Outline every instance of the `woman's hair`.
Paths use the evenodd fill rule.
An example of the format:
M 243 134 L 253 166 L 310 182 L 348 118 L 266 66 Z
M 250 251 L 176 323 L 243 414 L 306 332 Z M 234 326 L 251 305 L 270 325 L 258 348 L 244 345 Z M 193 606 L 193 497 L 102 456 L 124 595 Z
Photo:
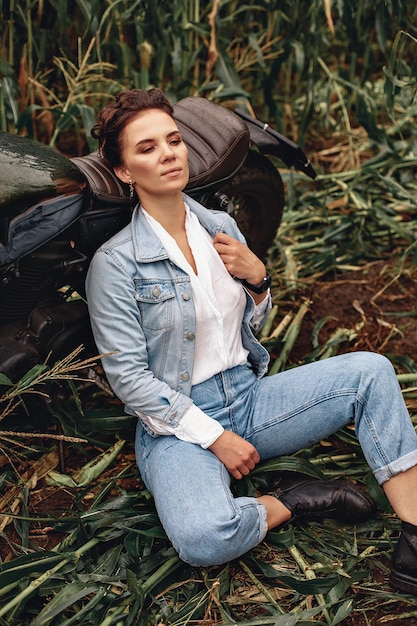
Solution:
M 97 116 L 97 120 L 91 131 L 92 136 L 99 140 L 99 150 L 102 157 L 106 159 L 113 168 L 122 165 L 121 152 L 121 136 L 125 126 L 141 112 L 152 109 L 161 109 L 173 118 L 173 108 L 160 89 L 155 88 L 148 90 L 136 89 L 123 91 L 118 94 L 115 99 L 103 108 Z

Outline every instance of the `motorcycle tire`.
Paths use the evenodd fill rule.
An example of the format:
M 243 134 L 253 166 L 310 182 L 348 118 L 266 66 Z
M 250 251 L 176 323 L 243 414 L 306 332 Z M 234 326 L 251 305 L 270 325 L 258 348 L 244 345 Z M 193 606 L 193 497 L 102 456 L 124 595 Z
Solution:
M 225 194 L 232 202 L 234 207 L 233 215 L 251 250 L 261 259 L 265 259 L 275 237 L 282 218 L 285 200 L 283 181 L 277 169 L 269 159 L 251 148 L 243 165 L 235 175 L 221 186 L 220 192 Z

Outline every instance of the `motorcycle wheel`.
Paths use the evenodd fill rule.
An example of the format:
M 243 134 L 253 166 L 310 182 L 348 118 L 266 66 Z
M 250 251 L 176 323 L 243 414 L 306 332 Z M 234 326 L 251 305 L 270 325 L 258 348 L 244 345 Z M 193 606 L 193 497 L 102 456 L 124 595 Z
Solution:
M 285 199 L 283 181 L 277 169 L 268 158 L 254 150 L 250 149 L 243 165 L 235 175 L 221 186 L 220 192 L 225 194 L 232 202 L 234 206 L 233 215 L 250 248 L 259 258 L 264 259 L 275 238 L 276 233 L 281 222 Z

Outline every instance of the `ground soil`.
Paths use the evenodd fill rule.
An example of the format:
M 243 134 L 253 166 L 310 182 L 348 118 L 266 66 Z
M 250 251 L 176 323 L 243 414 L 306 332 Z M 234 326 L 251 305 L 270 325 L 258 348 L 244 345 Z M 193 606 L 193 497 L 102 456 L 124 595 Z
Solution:
M 313 331 L 317 324 L 327 318 L 319 335 L 319 341 L 322 345 L 339 327 L 356 330 L 356 336 L 350 341 L 340 346 L 340 352 L 368 350 L 391 356 L 399 371 L 405 371 L 406 359 L 417 363 L 417 267 L 400 268 L 396 258 L 371 262 L 356 269 L 336 276 L 326 277 L 312 283 L 300 294 L 309 299 L 311 304 L 302 324 L 301 331 L 291 354 L 291 359 L 295 364 L 313 349 L 312 342 Z

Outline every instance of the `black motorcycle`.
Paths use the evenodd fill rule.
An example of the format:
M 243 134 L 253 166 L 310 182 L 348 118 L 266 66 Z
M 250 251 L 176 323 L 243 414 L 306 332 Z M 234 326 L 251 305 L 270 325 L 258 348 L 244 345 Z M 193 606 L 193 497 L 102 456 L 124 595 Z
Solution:
M 68 159 L 36 141 L 0 131 L 0 371 L 15 382 L 33 366 L 46 360 L 53 362 L 64 357 L 82 343 L 92 355 L 95 350 L 85 301 L 84 282 L 90 261 L 97 247 L 129 222 L 133 205 L 128 188 L 97 153 Z M 238 110 L 234 112 L 203 98 L 189 97 L 174 105 L 174 116 L 189 150 L 190 177 L 186 192 L 210 209 L 226 211 L 233 215 L 253 251 L 262 258 L 272 243 L 281 220 L 284 203 L 284 191 L 281 176 L 266 154 L 279 157 L 287 166 L 297 168 L 313 179 L 315 172 L 306 156 L 298 146 L 269 127 Z

